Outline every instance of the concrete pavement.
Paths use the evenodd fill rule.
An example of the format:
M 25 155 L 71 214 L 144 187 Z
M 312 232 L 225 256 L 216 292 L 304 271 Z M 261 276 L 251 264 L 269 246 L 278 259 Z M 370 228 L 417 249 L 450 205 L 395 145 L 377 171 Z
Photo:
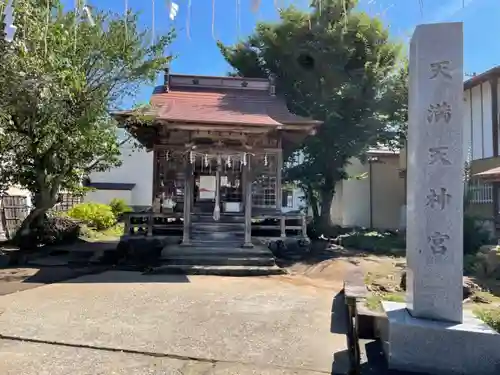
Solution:
M 109 271 L 10 295 L 0 297 L 0 333 L 11 338 L 0 341 L 0 373 L 21 375 L 60 374 L 210 374 L 214 375 L 237 374 L 298 374 L 303 375 L 328 374 L 333 370 L 336 374 L 347 371 L 345 335 L 331 332 L 331 314 L 333 298 L 337 291 L 306 285 L 295 285 L 288 277 L 251 278 L 169 275 L 143 275 L 133 272 Z M 21 338 L 40 341 L 41 343 L 16 341 Z

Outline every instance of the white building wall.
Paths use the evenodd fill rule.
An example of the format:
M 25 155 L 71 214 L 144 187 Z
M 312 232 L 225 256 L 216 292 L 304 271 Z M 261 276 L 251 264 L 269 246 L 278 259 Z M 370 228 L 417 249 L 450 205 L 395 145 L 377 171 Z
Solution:
M 115 198 L 122 199 L 129 205 L 134 205 L 132 197 L 132 191 L 122 190 L 95 190 L 87 193 L 84 198 L 84 202 L 96 202 L 101 203 L 108 204 Z
M 468 161 L 493 157 L 493 141 L 492 132 L 493 120 L 491 108 L 492 108 L 492 100 L 491 83 L 485 82 L 464 91 L 463 119 L 464 123 L 464 142 L 463 146 L 465 151 L 464 156 L 465 161 L 471 159 Z
M 497 85 L 497 100 L 499 104 L 498 108 L 499 106 L 500 108 L 500 84 L 498 84 Z M 500 151 L 500 137 L 499 135 L 497 142 L 499 146 L 498 148 Z M 500 113 L 498 113 L 496 114 L 497 118 L 500 117 Z M 499 82 L 500 83 L 500 79 Z
M 292 191 L 292 206 L 284 207 L 282 207 L 282 212 L 287 213 L 285 212 L 290 212 L 300 210 L 306 207 L 306 203 L 304 199 L 305 196 L 302 190 L 298 188 L 294 188 Z
M 471 118 L 472 114 L 470 102 L 471 102 L 471 90 L 465 90 L 464 93 L 463 118 L 463 123 L 464 127 L 463 132 L 463 140 L 464 158 L 464 162 L 472 160 L 472 135 Z
M 483 145 L 483 158 L 493 157 L 493 149 L 492 128 L 493 124 L 492 117 L 492 105 L 491 84 L 488 82 L 486 82 L 481 85 L 482 95 L 482 131 L 483 135 L 482 139 Z
M 370 224 L 370 183 L 367 175 L 361 179 L 354 178 L 368 173 L 369 166 L 368 163 L 363 164 L 357 159 L 351 159 L 351 164 L 347 166 L 346 171 L 351 178 L 342 182 L 341 196 L 338 196 L 337 199 L 342 199 L 341 205 L 339 205 L 342 209 L 342 225 L 347 226 L 359 226 L 368 227 Z M 339 217 L 338 211 L 333 215 Z
M 481 86 L 477 86 L 470 89 L 471 100 L 470 104 L 471 108 L 472 137 L 472 160 L 483 159 L 483 137 L 482 114 L 481 90 Z
M 335 187 L 335 194 L 332 201 L 331 213 L 330 211 L 331 216 L 332 224 L 337 225 L 344 226 L 343 209 L 343 182 L 338 182 Z
M 88 193 L 85 199 L 87 201 L 96 201 L 102 203 L 108 203 L 113 198 L 122 198 L 126 200 L 129 205 L 138 206 L 152 206 L 153 175 L 154 159 L 153 152 L 147 152 L 144 148 L 134 149 L 132 141 L 122 145 L 122 156 L 121 154 L 122 165 L 104 172 L 99 172 L 93 173 L 89 176 L 92 183 L 96 182 L 105 183 L 124 183 L 135 184 L 134 188 L 130 191 L 99 190 Z

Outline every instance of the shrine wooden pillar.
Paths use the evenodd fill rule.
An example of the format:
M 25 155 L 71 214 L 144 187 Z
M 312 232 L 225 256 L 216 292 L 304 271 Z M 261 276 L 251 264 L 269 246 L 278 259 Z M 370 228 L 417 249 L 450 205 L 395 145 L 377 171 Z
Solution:
M 282 209 L 282 180 L 283 158 L 283 153 L 281 149 L 277 151 L 276 160 L 276 210 L 281 213 Z
M 190 238 L 191 216 L 191 206 L 193 191 L 193 186 L 192 188 L 193 180 L 193 169 L 188 157 L 186 154 L 184 161 L 184 168 L 185 172 L 184 181 L 184 194 L 183 217 L 183 234 L 182 245 L 190 245 Z
M 243 177 L 242 175 L 244 194 L 245 215 L 245 219 L 244 242 L 243 247 L 248 248 L 252 248 L 253 246 L 251 239 L 251 231 L 252 209 L 252 178 L 250 168 L 251 157 L 247 154 L 246 164 L 243 168 Z

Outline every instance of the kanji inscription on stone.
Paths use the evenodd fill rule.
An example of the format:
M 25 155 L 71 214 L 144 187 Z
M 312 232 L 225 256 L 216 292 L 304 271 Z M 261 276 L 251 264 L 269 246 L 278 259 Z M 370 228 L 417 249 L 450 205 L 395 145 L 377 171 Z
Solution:
M 437 255 L 441 255 L 445 254 L 447 250 L 446 241 L 450 239 L 449 235 L 437 231 L 432 234 L 433 235 L 428 236 L 428 241 L 430 244 L 430 248 L 433 254 Z
M 429 148 L 429 164 L 431 165 L 438 164 L 447 165 L 451 165 L 451 163 L 448 159 L 448 147 L 446 146 L 441 146 L 437 147 L 433 147 Z
M 435 62 L 430 64 L 430 67 L 432 74 L 429 79 L 434 79 L 440 75 L 447 79 L 452 79 L 452 75 L 449 67 L 450 63 L 450 61 L 445 60 L 443 61 Z
M 441 188 L 438 190 L 431 188 L 430 193 L 427 197 L 427 201 L 426 206 L 428 206 L 432 208 L 438 208 L 443 211 L 449 202 L 451 195 L 447 193 L 447 189 L 445 188 Z
M 443 119 L 447 123 L 449 123 L 451 119 L 452 113 L 451 109 L 451 105 L 444 101 L 442 103 L 432 104 L 429 107 L 427 111 L 427 119 L 428 123 L 436 123 Z

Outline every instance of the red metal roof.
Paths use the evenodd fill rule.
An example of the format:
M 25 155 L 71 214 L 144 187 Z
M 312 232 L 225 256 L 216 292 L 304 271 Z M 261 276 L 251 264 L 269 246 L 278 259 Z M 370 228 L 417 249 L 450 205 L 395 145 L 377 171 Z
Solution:
M 225 125 L 230 124 L 238 125 L 269 126 L 278 126 L 284 124 L 315 124 L 320 122 L 311 119 L 291 114 L 288 110 L 284 101 L 278 97 L 270 95 L 267 91 L 231 89 L 183 87 L 181 88 L 174 88 L 167 92 L 157 89 L 151 99 L 151 104 L 157 108 L 157 119 L 179 122 L 196 123 L 209 123 Z

